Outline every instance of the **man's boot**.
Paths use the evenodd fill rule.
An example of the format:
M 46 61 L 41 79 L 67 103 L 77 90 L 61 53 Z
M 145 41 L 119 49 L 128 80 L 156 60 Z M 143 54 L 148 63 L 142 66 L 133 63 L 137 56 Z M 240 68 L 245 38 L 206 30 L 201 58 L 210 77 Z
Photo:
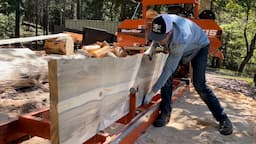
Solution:
M 164 126 L 169 122 L 170 118 L 170 113 L 163 113 L 161 112 L 158 116 L 154 123 L 152 124 L 156 127 L 163 127 Z
M 219 126 L 219 132 L 224 135 L 228 135 L 232 134 L 233 130 L 233 127 L 231 121 L 230 122 L 229 118 L 227 118 L 225 119 L 220 121 Z

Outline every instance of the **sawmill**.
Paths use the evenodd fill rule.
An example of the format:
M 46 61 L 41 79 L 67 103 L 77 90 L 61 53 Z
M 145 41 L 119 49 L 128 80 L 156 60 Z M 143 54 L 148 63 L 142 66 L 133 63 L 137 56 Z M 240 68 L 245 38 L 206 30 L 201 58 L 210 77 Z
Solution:
M 210 41 L 209 55 L 223 59 L 223 54 L 218 50 L 221 46 L 222 30 L 215 21 L 215 16 L 210 10 L 199 12 L 199 4 L 197 0 L 142 0 L 134 2 L 138 5 L 132 18 L 121 21 L 115 34 L 110 34 L 98 29 L 88 28 L 81 30 L 66 28 L 61 29 L 59 33 L 32 37 L 25 37 L 0 40 L 0 65 L 6 68 L 0 71 L 1 77 L 0 81 L 1 89 L 6 88 L 13 87 L 17 90 L 23 90 L 29 87 L 40 86 L 45 84 L 49 84 L 49 102 L 48 107 L 35 111 L 20 115 L 16 118 L 7 120 L 0 123 L 0 144 L 21 142 L 35 136 L 47 139 L 54 144 L 99 144 L 113 143 L 130 144 L 135 142 L 137 138 L 147 130 L 158 116 L 158 109 L 161 99 L 160 92 L 150 98 L 145 97 L 159 77 L 168 56 L 164 51 L 163 47 L 159 44 L 153 51 L 153 46 L 152 41 L 148 40 L 146 34 L 152 18 L 148 12 L 148 9 L 157 6 L 174 5 L 168 10 L 173 13 L 178 14 L 191 20 L 200 26 L 208 36 Z M 175 74 L 173 86 L 174 90 L 172 97 L 174 101 L 183 94 L 189 91 L 191 80 L 191 71 L 190 64 L 179 66 Z M 9 48 L 18 43 L 20 47 L 27 42 L 43 41 L 43 51 L 33 51 L 28 48 Z M 151 102 L 145 102 L 145 99 L 151 99 Z

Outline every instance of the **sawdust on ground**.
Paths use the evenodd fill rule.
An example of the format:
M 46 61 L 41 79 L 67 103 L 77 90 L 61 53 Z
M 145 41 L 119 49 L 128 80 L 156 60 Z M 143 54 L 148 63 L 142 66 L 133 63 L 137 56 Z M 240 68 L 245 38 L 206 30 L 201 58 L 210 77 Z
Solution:
M 183 96 L 175 102 L 173 106 L 173 110 L 170 121 L 167 126 L 161 128 L 157 128 L 152 126 L 137 140 L 136 144 L 256 144 L 256 100 L 251 97 L 256 97 L 256 93 L 248 92 L 251 94 L 245 93 L 246 94 L 240 93 L 250 89 L 254 91 L 256 89 L 251 89 L 249 86 L 242 89 L 241 80 L 238 84 L 236 80 L 232 81 L 236 83 L 231 83 L 231 81 L 226 79 L 216 77 L 216 75 L 208 74 L 207 79 L 210 86 L 213 90 L 221 102 L 222 105 L 233 123 L 234 131 L 232 135 L 228 136 L 224 136 L 218 133 L 218 124 L 212 116 L 210 112 L 206 106 L 201 100 L 196 92 L 191 87 L 191 91 Z M 240 89 L 240 91 L 235 91 L 232 89 Z

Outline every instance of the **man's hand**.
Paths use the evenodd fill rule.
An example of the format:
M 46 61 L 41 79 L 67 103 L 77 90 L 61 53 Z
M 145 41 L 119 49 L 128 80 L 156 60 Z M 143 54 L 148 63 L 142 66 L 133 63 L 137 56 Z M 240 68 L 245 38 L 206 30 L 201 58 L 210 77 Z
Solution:
M 155 46 L 155 41 L 152 41 L 151 45 L 150 46 L 144 53 L 144 54 L 149 56 L 149 60 L 151 61 L 153 57 L 153 54 Z
M 155 92 L 151 91 L 145 95 L 143 101 L 142 105 L 147 104 L 150 102 L 152 98 L 155 94 Z

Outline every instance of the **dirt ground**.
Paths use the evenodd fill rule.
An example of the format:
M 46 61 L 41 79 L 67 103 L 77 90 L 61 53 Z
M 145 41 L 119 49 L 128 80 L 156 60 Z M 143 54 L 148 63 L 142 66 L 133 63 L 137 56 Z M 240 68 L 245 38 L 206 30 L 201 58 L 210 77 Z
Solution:
M 207 75 L 207 82 L 216 94 L 229 117 L 233 123 L 234 127 L 234 133 L 229 136 L 223 136 L 218 133 L 218 124 L 214 119 L 208 109 L 200 99 L 193 89 L 193 88 L 187 93 L 177 100 L 173 106 L 173 110 L 170 123 L 166 126 L 161 128 L 156 128 L 152 126 L 136 141 L 136 144 L 215 144 L 256 144 L 256 88 L 249 85 L 243 81 L 233 80 L 220 78 L 215 74 L 209 72 Z M 49 105 L 49 92 L 48 83 L 28 90 L 19 90 L 11 89 L 0 90 L 0 122 L 17 116 L 18 114 L 22 114 L 50 106 Z M 23 144 L 49 144 L 50 141 L 35 137 L 30 140 L 22 143 Z
M 186 94 L 176 101 L 173 106 L 173 110 L 170 121 L 167 126 L 160 128 L 156 128 L 151 126 L 148 131 L 137 140 L 136 144 L 256 144 L 256 100 L 251 97 L 255 98 L 256 94 L 255 88 L 249 86 L 246 82 L 234 80 L 225 79 L 216 77 L 218 75 L 212 74 L 207 74 L 207 80 L 209 85 L 213 90 L 221 102 L 222 105 L 233 123 L 234 131 L 232 135 L 228 136 L 224 136 L 220 134 L 217 130 L 218 128 L 218 124 L 212 116 L 208 109 L 205 105 L 201 100 L 195 91 L 191 87 L 191 92 Z

